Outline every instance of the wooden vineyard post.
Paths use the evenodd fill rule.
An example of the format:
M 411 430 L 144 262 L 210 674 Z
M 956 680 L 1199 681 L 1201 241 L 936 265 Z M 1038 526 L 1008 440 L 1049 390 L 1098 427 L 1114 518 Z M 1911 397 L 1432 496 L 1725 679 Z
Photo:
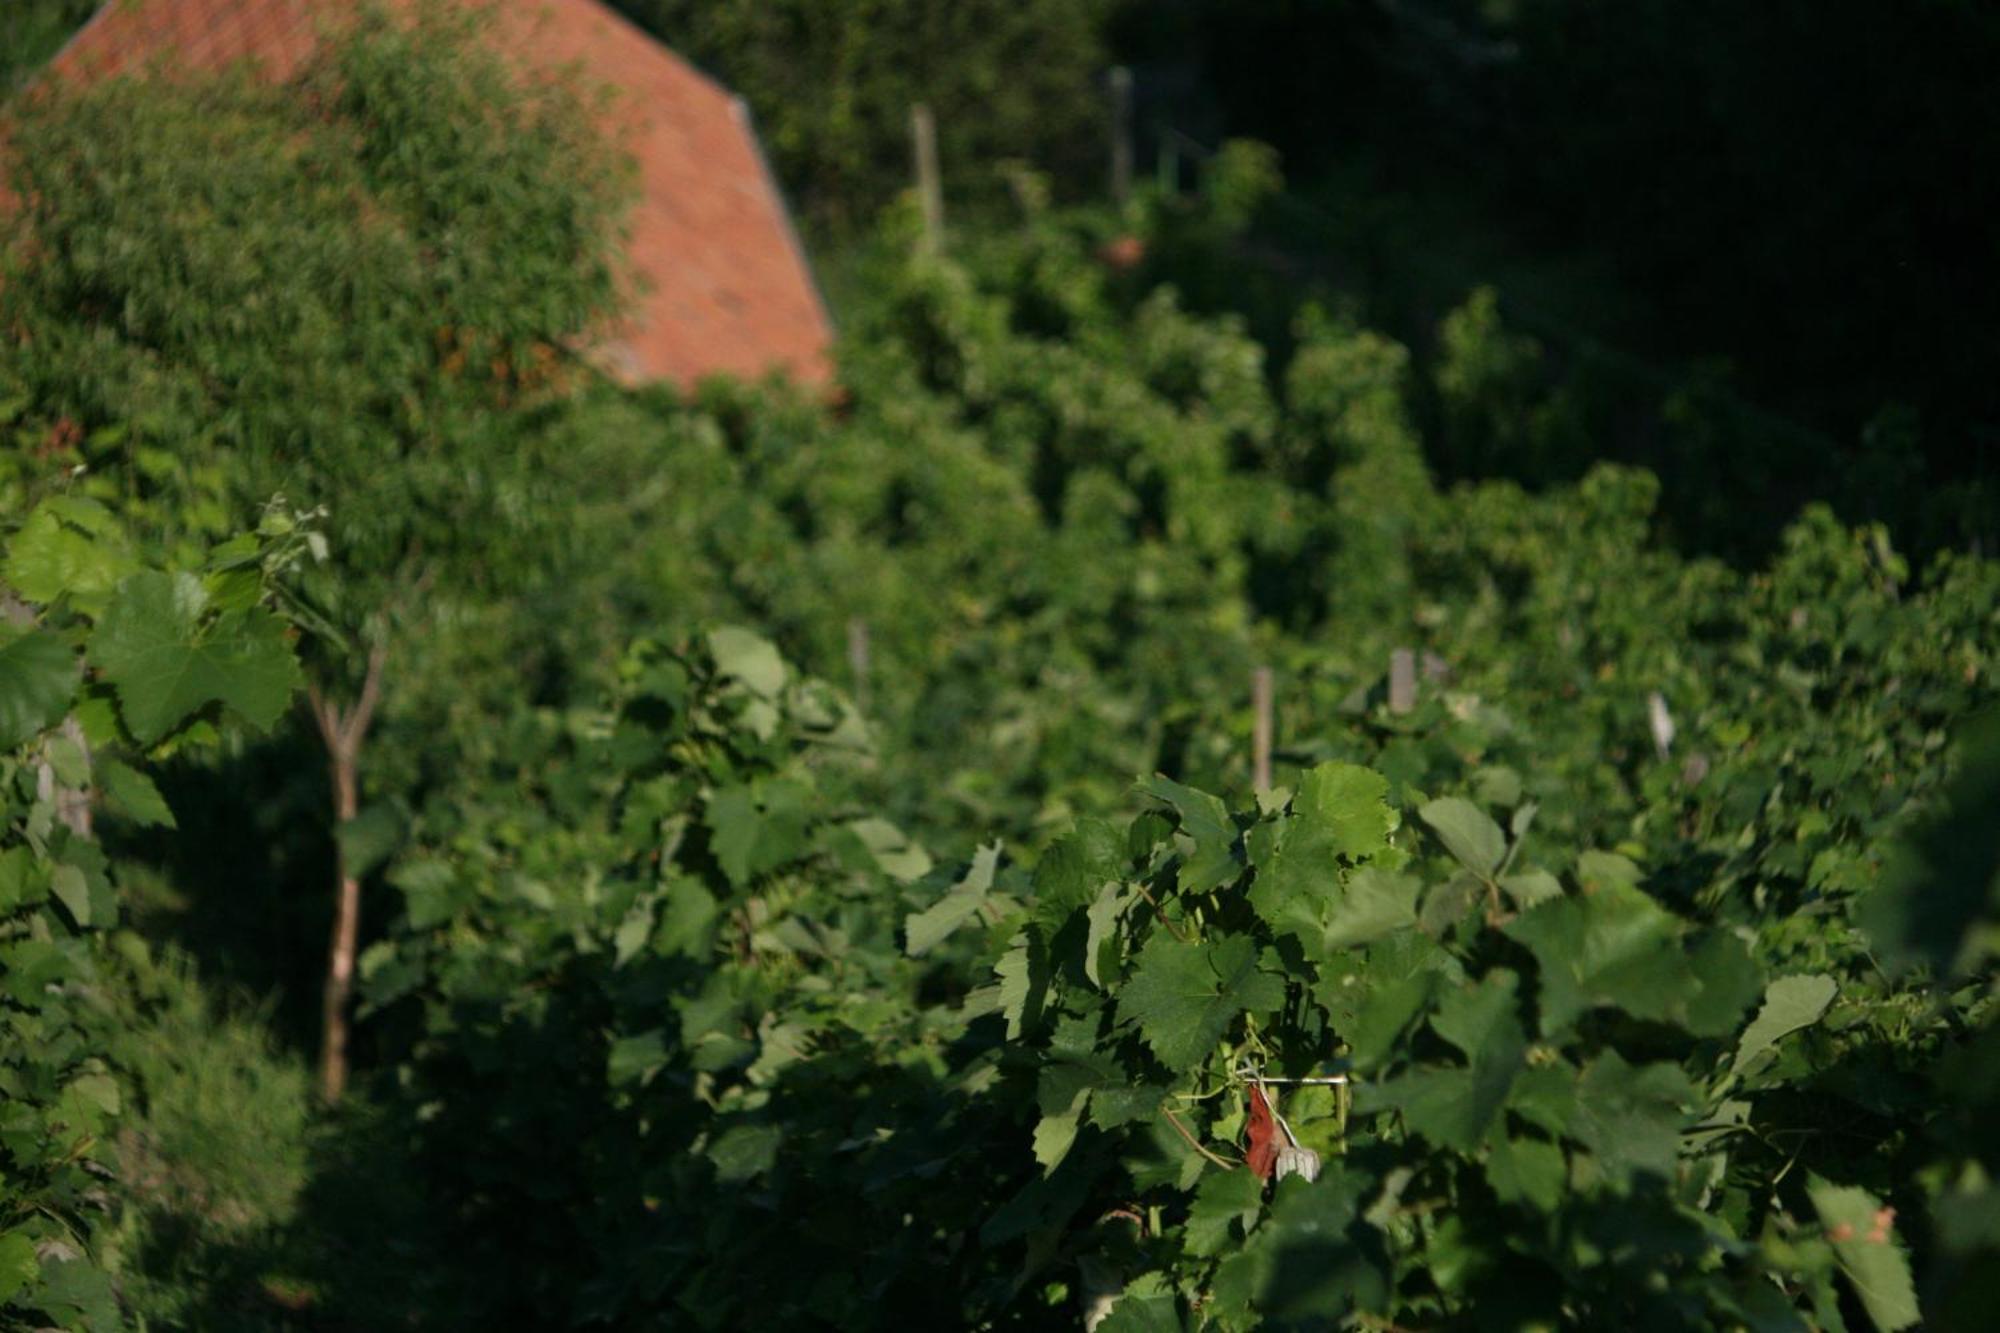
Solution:
M 926 253 L 937 254 L 943 249 L 944 210 L 937 153 L 935 121 L 927 104 L 919 103 L 911 107 L 911 125 L 914 165 L 923 221 L 923 247 Z
M 1416 675 L 1414 654 L 1409 648 L 1396 648 L 1391 655 L 1389 687 L 1389 706 L 1392 713 L 1405 715 L 1414 708 L 1416 700 Z
M 1130 67 L 1120 65 L 1110 70 L 1110 89 L 1112 108 L 1112 122 L 1110 180 L 1111 195 L 1115 204 L 1122 206 L 1130 199 L 1133 165 L 1132 125 L 1133 79 Z
M 1253 706 L 1253 788 L 1260 793 L 1269 790 L 1272 784 L 1273 706 L 1272 670 L 1267 666 L 1259 666 L 1253 671 L 1252 682 Z
M 858 617 L 849 619 L 847 627 L 847 647 L 854 702 L 864 715 L 869 711 L 870 682 L 870 635 L 867 620 Z

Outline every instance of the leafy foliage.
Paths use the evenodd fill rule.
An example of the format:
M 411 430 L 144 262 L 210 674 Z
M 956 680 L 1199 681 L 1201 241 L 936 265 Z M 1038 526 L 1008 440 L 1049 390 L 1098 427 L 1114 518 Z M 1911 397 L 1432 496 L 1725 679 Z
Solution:
M 128 820 L 171 825 L 173 814 L 143 770 L 116 757 L 122 751 L 136 760 L 214 739 L 217 724 L 269 727 L 298 683 L 298 663 L 275 615 L 259 606 L 266 580 L 283 576 L 307 556 L 302 534 L 282 508 L 272 508 L 266 529 L 220 549 L 202 566 L 170 572 L 143 566 L 115 516 L 97 506 L 65 496 L 36 510 L 11 534 L 0 591 L 0 795 L 0 1086 L 0 1318 L 68 1329 L 121 1328 L 120 1305 L 103 1264 L 104 1231 L 115 1219 L 115 1129 L 128 1089 L 105 992 L 109 934 L 119 922 L 120 903 L 108 858 L 91 836 L 91 796 L 97 787 Z

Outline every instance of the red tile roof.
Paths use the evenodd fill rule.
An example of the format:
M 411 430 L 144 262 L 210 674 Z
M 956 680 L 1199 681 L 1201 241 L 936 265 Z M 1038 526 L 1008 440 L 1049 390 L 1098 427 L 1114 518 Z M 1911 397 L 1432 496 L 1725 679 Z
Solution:
M 637 161 L 640 194 L 629 220 L 628 263 L 640 282 L 626 320 L 610 333 L 603 350 L 613 372 L 628 380 L 670 380 L 685 385 L 712 372 L 751 377 L 779 367 L 808 382 L 823 383 L 829 376 L 830 322 L 741 100 L 595 0 L 537 0 L 496 10 L 490 32 L 497 46 L 530 64 L 550 68 L 574 64 L 617 91 L 607 124 Z M 287 78 L 308 58 L 327 23 L 353 11 L 349 0 L 109 0 L 50 64 L 53 74 L 87 80 L 141 72 L 157 61 L 173 72 L 203 72 L 248 59 L 270 78 Z

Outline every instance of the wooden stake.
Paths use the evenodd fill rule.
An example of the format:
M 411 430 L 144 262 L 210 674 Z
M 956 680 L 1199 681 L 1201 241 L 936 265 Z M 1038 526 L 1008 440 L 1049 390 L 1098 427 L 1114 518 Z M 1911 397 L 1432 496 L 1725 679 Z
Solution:
M 1252 682 L 1253 700 L 1253 787 L 1258 792 L 1268 791 L 1272 784 L 1273 693 L 1272 670 L 1267 666 L 1259 666 L 1253 672 Z
M 940 253 L 943 247 L 944 211 L 937 152 L 935 123 L 930 107 L 919 102 L 911 107 L 911 126 L 916 183 L 921 204 L 924 227 L 923 243 L 926 253 Z
M 1416 700 L 1416 679 L 1415 656 L 1409 648 L 1398 648 L 1393 651 L 1391 659 L 1389 689 L 1389 706 L 1392 713 L 1406 714 L 1414 708 Z
M 1120 65 L 1110 70 L 1110 87 L 1112 107 L 1112 130 L 1110 180 L 1111 195 L 1114 202 L 1121 206 L 1127 202 L 1131 192 L 1133 165 L 1132 123 L 1133 81 L 1130 67 Z
M 870 687 L 870 638 L 868 624 L 864 619 L 857 617 L 849 620 L 847 627 L 847 647 L 853 694 L 856 705 L 865 715 L 868 711 Z

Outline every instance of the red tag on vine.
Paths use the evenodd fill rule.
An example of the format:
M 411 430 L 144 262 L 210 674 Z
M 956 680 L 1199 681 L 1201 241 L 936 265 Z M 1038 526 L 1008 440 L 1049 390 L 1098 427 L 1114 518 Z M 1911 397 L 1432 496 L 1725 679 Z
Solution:
M 1248 1145 L 1245 1161 L 1250 1170 L 1261 1179 L 1268 1180 L 1272 1177 L 1279 1149 L 1287 1144 L 1279 1130 L 1274 1115 L 1260 1087 L 1252 1083 L 1249 1088 Z

